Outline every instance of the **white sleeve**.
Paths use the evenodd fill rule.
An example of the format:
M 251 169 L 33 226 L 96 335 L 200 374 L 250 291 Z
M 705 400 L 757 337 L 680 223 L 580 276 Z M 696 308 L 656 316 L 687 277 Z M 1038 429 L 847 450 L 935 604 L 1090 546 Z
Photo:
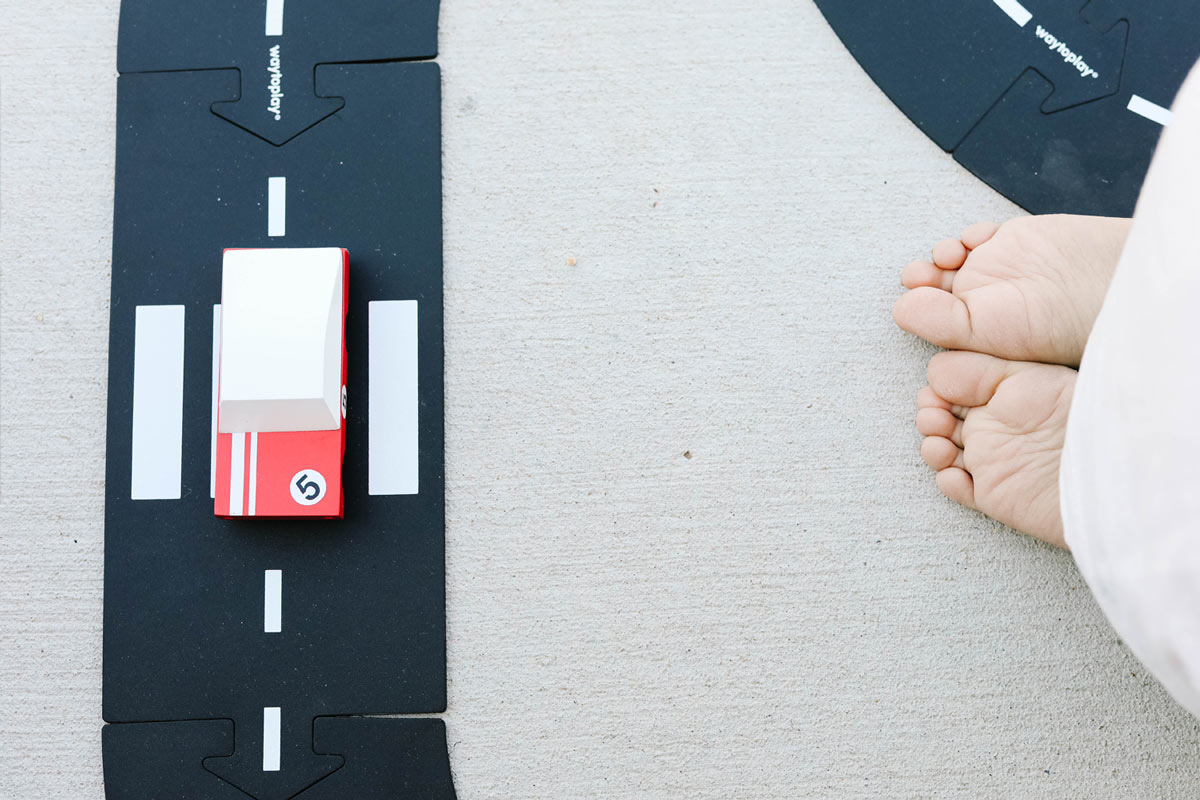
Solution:
M 1187 709 L 1200 716 L 1200 66 L 1180 90 L 1139 199 L 1131 232 L 1084 356 L 1072 404 L 1060 474 L 1060 494 L 1066 539 L 1083 575 L 1116 630 L 1142 662 Z

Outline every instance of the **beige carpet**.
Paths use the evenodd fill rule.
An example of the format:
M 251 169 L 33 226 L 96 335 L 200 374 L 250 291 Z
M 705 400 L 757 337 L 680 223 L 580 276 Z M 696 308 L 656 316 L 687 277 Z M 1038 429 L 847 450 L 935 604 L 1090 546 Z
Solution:
M 444 0 L 441 39 L 444 90 L 450 739 L 461 798 L 1189 798 L 1200 784 L 1200 734 L 1108 629 L 1067 555 L 1036 545 L 940 498 L 919 457 L 912 402 L 932 350 L 893 328 L 889 312 L 903 264 L 972 221 L 1019 213 L 926 140 L 865 77 L 807 0 Z M 0 231 L 2 314 L 0 485 L 0 798 L 98 800 L 103 792 L 99 749 L 105 384 L 113 160 L 117 0 L 1 1 L 0 6 Z

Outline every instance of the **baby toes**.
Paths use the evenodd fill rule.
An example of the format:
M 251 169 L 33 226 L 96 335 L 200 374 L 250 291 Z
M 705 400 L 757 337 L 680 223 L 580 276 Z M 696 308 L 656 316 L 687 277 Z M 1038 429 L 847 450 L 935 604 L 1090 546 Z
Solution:
M 964 300 L 957 295 L 928 286 L 919 286 L 899 296 L 893 307 L 893 319 L 899 327 L 941 347 L 968 350 L 981 344 L 973 332 L 971 314 Z
M 919 287 L 927 287 L 944 290 L 948 292 L 952 290 L 956 271 L 943 269 L 927 261 L 914 261 L 906 266 L 901 275 L 901 284 L 908 289 L 915 289 Z
M 963 233 L 960 238 L 965 247 L 972 250 L 978 247 L 993 237 L 1000 227 L 999 223 L 989 222 L 980 222 L 969 226 Z
M 932 263 L 937 267 L 943 270 L 956 270 L 963 266 L 968 254 L 968 249 L 960 239 L 948 238 L 937 243 L 932 250 Z
M 950 499 L 966 507 L 975 509 L 974 481 L 970 473 L 964 469 L 952 466 L 937 473 L 936 479 L 939 489 Z
M 932 391 L 946 402 L 969 407 L 983 406 L 991 400 L 1001 382 L 1028 368 L 1027 364 L 1009 361 L 980 353 L 963 351 L 940 352 L 930 360 L 927 370 L 927 375 Z
M 946 408 L 919 408 L 916 418 L 916 424 L 919 432 L 924 436 L 934 436 L 949 439 L 957 448 L 962 448 L 962 431 L 963 421 Z
M 931 469 L 939 471 L 952 467 L 964 469 L 963 451 L 949 439 L 939 436 L 927 436 L 923 441 L 921 447 L 921 455 Z

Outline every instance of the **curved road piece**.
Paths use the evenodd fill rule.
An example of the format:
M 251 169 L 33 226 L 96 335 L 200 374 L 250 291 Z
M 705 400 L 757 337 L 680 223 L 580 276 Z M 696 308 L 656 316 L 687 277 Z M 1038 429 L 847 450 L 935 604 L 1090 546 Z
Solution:
M 923 132 L 985 182 L 1033 213 L 1067 212 L 1130 216 L 1171 103 L 1188 70 L 1200 55 L 1200 15 L 1189 0 L 815 0 L 828 21 L 871 78 Z

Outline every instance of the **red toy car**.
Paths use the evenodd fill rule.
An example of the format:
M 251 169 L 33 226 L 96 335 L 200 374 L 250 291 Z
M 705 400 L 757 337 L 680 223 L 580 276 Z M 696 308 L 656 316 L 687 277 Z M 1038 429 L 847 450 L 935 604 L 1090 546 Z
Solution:
M 293 249 L 229 249 L 224 252 L 220 317 L 214 512 L 219 517 L 341 518 L 343 514 L 342 469 L 345 442 L 346 362 L 344 326 L 348 303 L 348 251 L 340 248 L 297 248 Z

